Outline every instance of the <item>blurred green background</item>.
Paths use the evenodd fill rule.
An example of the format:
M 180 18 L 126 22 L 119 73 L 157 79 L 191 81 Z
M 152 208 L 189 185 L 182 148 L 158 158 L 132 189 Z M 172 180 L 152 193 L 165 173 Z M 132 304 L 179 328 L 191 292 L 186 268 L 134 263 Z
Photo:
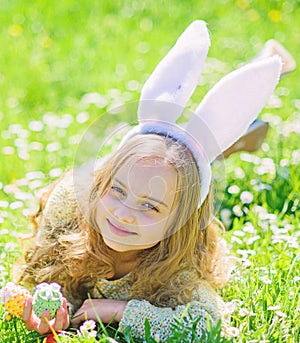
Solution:
M 28 152 L 29 158 L 25 153 L 18 157 L 18 151 L 23 148 L 16 146 L 14 134 L 2 134 L 0 146 L 11 146 L 1 158 L 1 177 L 4 183 L 11 182 L 23 174 L 25 170 L 46 169 L 70 164 L 74 151 L 69 142 L 71 136 L 81 134 L 93 120 L 101 115 L 110 107 L 128 101 L 138 100 L 140 88 L 157 63 L 174 43 L 179 35 L 192 20 L 201 19 L 207 21 L 211 36 L 212 44 L 209 54 L 209 72 L 193 98 L 198 102 L 206 91 L 223 75 L 255 56 L 267 39 L 276 38 L 299 60 L 300 27 L 299 22 L 300 14 L 299 1 L 293 0 L 279 1 L 249 1 L 245 0 L 229 1 L 112 1 L 56 1 L 0 0 L 0 42 L 1 46 L 0 63 L 0 107 L 1 131 L 7 130 L 10 124 L 20 124 L 30 137 L 23 137 L 25 146 L 29 140 L 43 141 L 43 148 L 38 145 L 22 150 Z M 295 72 L 283 83 L 289 86 L 289 95 L 299 98 L 299 88 L 296 81 L 300 72 Z M 61 147 L 54 156 L 36 154 L 56 139 L 60 141 Z M 122 120 L 127 121 L 136 119 L 134 113 L 131 118 L 123 118 L 103 116 L 103 128 Z M 48 121 L 55 121 L 57 117 L 66 119 L 55 130 L 45 123 L 48 113 L 55 114 L 48 117 Z M 41 130 L 38 123 L 32 131 L 28 126 L 31 121 L 40 121 Z M 82 111 L 88 114 L 79 116 L 79 121 L 86 121 L 81 125 L 75 119 Z M 95 100 L 85 94 L 97 93 Z M 287 116 L 284 110 L 280 112 L 283 117 Z M 22 140 L 16 143 L 22 146 Z

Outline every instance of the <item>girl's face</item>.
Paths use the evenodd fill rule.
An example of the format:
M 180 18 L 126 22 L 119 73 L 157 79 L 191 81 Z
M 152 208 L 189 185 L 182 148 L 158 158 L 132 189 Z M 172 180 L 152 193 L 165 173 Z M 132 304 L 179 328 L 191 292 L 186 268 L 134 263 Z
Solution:
M 173 204 L 177 187 L 177 173 L 174 167 L 162 164 L 159 160 L 141 160 L 133 162 L 128 162 L 123 165 L 112 178 L 111 188 L 98 202 L 96 210 L 96 221 L 105 242 L 111 249 L 121 252 L 150 248 L 162 240 L 172 220 L 172 213 L 174 213 Z

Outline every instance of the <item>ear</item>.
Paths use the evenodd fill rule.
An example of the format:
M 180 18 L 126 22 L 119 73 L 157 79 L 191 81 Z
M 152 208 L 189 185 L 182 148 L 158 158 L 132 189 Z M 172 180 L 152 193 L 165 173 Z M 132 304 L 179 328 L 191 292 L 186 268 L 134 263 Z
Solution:
M 146 119 L 156 119 L 174 123 L 180 115 L 199 82 L 200 75 L 205 61 L 210 43 L 209 34 L 204 21 L 196 20 L 189 26 L 178 39 L 175 45 L 157 66 L 145 84 L 142 90 L 138 112 L 139 121 Z M 161 110 L 159 105 L 155 105 L 156 101 L 161 104 L 166 103 L 176 104 L 176 111 L 166 111 L 164 106 Z
M 202 146 L 207 155 L 208 160 L 211 162 L 221 153 L 235 142 L 247 129 L 253 120 L 257 117 L 272 93 L 280 77 L 281 64 L 281 60 L 279 56 L 273 56 L 273 57 L 251 63 L 229 74 L 219 81 L 207 94 L 196 110 L 195 114 L 187 125 L 186 129 Z

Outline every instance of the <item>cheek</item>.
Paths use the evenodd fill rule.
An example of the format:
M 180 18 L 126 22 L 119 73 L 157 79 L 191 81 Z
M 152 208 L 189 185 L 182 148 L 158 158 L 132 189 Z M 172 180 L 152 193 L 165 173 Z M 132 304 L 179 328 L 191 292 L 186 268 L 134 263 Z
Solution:
M 161 218 L 151 218 L 147 217 L 149 218 L 140 218 L 140 231 L 142 231 L 144 236 L 151 237 L 163 237 L 169 226 L 168 219 L 167 217 Z
M 108 211 L 109 210 L 114 207 L 115 203 L 116 200 L 111 196 L 108 194 L 104 196 L 99 200 L 97 207 L 97 209 L 103 213 Z
M 104 221 L 105 222 L 108 215 L 112 210 L 114 206 L 113 204 L 113 200 L 108 196 L 106 195 L 100 199 L 99 200 L 96 206 L 95 219 L 99 227 L 102 228 L 103 228 Z

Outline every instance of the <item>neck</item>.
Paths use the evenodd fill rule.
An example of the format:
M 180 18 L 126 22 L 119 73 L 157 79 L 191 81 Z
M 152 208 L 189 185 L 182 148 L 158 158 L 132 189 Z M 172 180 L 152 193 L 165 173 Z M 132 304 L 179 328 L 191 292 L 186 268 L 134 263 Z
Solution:
M 132 271 L 137 263 L 138 251 L 120 252 L 110 249 L 110 256 L 113 258 L 114 262 L 114 274 L 112 278 L 110 279 L 113 280 L 118 279 L 123 277 Z
M 137 259 L 139 252 L 138 250 L 129 251 L 121 252 L 116 251 L 112 249 L 109 249 L 109 253 L 112 258 L 117 261 L 121 263 L 133 263 L 137 261 Z

